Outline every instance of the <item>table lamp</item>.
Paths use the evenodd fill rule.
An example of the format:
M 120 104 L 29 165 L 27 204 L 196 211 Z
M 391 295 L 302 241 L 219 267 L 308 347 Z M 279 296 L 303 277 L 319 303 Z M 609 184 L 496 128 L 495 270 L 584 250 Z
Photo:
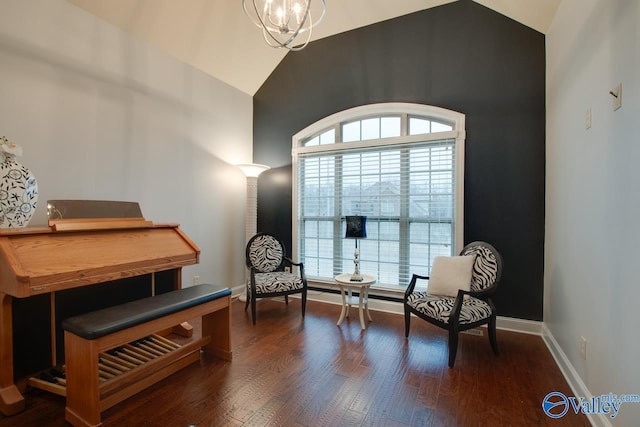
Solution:
M 354 262 L 355 268 L 350 280 L 357 282 L 361 282 L 363 279 L 359 269 L 359 258 L 358 239 L 362 239 L 367 237 L 366 230 L 366 216 L 346 216 L 346 233 L 345 238 L 351 239 L 355 239 Z

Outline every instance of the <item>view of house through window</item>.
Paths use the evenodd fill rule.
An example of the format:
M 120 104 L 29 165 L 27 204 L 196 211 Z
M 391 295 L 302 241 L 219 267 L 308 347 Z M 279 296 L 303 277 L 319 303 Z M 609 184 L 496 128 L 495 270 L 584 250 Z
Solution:
M 337 274 L 353 272 L 354 240 L 345 239 L 345 217 L 351 215 L 367 216 L 367 238 L 359 241 L 361 272 L 374 275 L 378 286 L 406 287 L 413 273 L 428 274 L 434 257 L 453 254 L 460 249 L 462 236 L 462 198 L 464 138 L 464 115 L 430 106 L 393 103 L 358 107 L 326 118 L 297 134 L 293 140 L 294 196 L 294 223 L 293 238 L 295 255 L 304 262 L 306 274 L 310 280 L 332 280 Z

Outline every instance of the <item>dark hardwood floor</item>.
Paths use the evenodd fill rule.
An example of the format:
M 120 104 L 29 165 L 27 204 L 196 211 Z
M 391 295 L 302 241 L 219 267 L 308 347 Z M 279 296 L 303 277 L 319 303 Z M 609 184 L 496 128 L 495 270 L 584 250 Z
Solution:
M 373 320 L 366 331 L 361 331 L 356 309 L 341 327 L 335 326 L 341 307 L 309 301 L 305 320 L 300 317 L 300 301 L 295 299 L 287 306 L 281 301 L 259 300 L 257 326 L 252 325 L 249 313 L 244 313 L 244 303 L 233 302 L 233 362 L 226 362 L 207 357 L 103 413 L 102 418 L 104 426 L 300 426 L 590 426 L 585 416 L 570 413 L 559 419 L 551 419 L 542 412 L 541 401 L 548 392 L 557 391 L 573 395 L 540 337 L 498 330 L 499 356 L 492 354 L 487 338 L 462 333 L 455 368 L 447 367 L 447 333 L 414 317 L 409 339 L 405 341 L 403 316 L 372 311 Z M 10 417 L 0 416 L 0 426 L 67 426 L 64 417 L 64 399 L 39 390 L 29 390 L 26 394 L 27 410 Z M 194 321 L 194 330 L 199 334 L 199 325 Z

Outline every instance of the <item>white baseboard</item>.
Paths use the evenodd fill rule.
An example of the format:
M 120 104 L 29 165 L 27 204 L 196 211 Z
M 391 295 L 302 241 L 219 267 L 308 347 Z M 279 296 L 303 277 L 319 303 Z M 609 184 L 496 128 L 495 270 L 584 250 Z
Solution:
M 231 286 L 232 294 L 232 299 L 236 299 L 237 298 L 241 296 L 239 295 L 245 295 L 245 285 L 243 284 L 232 287 Z
M 368 305 L 370 310 L 377 311 L 399 314 L 404 314 L 402 304 L 396 302 L 377 299 L 369 298 Z M 308 300 L 327 303 L 337 305 L 342 305 L 341 295 L 337 293 L 324 292 L 316 290 L 309 290 L 307 296 Z
M 515 318 L 501 316 L 497 316 L 497 329 L 535 335 L 541 336 L 542 334 L 543 323 L 539 321 L 535 321 Z
M 507 317 L 497 316 L 497 328 L 503 330 L 536 335 L 542 335 L 542 322 Z M 404 315 L 403 303 L 372 298 L 369 300 L 369 309 L 373 311 L 378 311 L 397 314 Z M 308 300 L 337 305 L 342 305 L 340 294 L 315 290 L 309 290 L 307 296 Z M 244 293 L 244 285 L 240 285 L 231 289 L 234 297 L 237 297 Z M 298 297 L 294 294 L 292 298 Z
M 542 335 L 542 322 L 497 316 L 497 328 L 499 329 L 523 333 L 538 335 Z M 389 301 L 370 298 L 369 301 L 369 309 L 372 310 L 404 315 L 404 310 L 401 302 Z M 338 294 L 313 290 L 308 292 L 307 299 L 315 301 L 324 302 L 332 304 L 341 305 L 341 296 Z
M 546 325 L 542 323 L 542 338 L 548 348 L 561 372 L 566 380 L 569 386 L 576 397 L 582 397 L 591 398 L 592 395 L 562 349 Z M 612 427 L 612 425 L 607 417 L 603 414 L 586 414 L 592 426 L 597 427 Z

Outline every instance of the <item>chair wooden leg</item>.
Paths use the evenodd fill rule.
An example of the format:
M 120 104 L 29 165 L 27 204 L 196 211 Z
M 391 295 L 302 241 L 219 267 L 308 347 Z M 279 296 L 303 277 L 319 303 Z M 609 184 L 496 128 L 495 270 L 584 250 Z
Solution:
M 449 328 L 449 358 L 448 364 L 449 368 L 453 368 L 457 352 L 458 342 L 458 332 L 456 328 Z
M 407 306 L 405 304 L 404 308 L 405 320 L 405 337 L 407 337 L 408 339 L 410 327 L 410 322 L 411 314 Z
M 308 293 L 304 292 L 302 294 L 302 303 L 301 301 L 302 307 L 302 317 L 305 317 L 306 308 L 307 294 Z
M 250 301 L 250 293 L 248 289 L 246 289 L 245 307 L 245 311 L 246 311 L 249 305 Z
M 288 305 L 289 302 L 288 295 L 286 295 L 284 296 L 285 300 L 285 304 Z
M 498 355 L 499 354 L 496 335 L 496 317 L 495 315 L 491 317 L 491 318 L 488 325 L 488 333 L 491 346 L 493 350 L 494 354 Z
M 251 306 L 252 320 L 254 326 L 256 323 L 256 299 L 252 294 L 251 299 Z

